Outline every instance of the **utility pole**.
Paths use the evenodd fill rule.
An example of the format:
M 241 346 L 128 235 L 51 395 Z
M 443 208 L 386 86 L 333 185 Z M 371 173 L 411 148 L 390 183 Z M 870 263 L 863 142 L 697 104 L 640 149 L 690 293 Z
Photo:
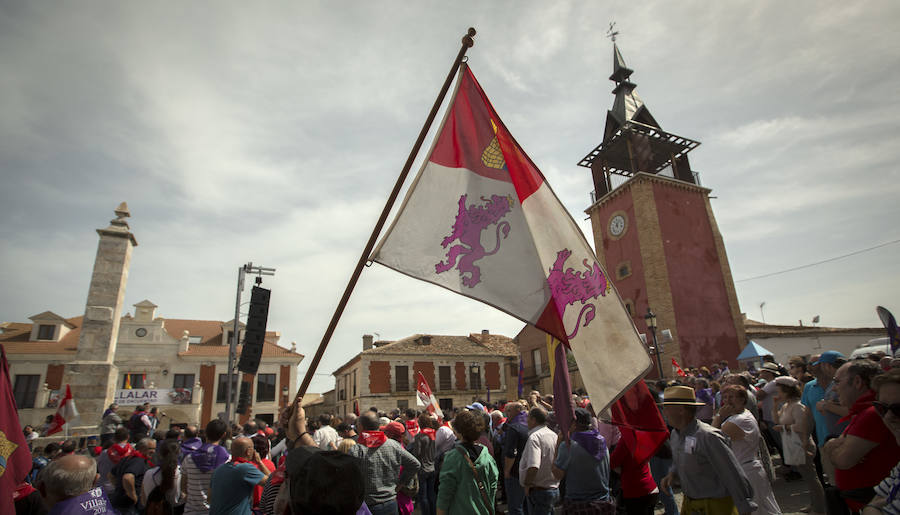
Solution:
M 228 423 L 233 423 L 233 400 L 235 377 L 235 364 L 240 325 L 240 309 L 244 284 L 244 279 L 246 274 L 257 274 L 256 285 L 261 284 L 263 275 L 274 276 L 275 268 L 253 266 L 252 261 L 238 268 L 238 279 L 236 297 L 235 312 L 233 324 L 233 334 L 229 343 L 228 366 L 227 370 L 226 387 L 225 418 Z

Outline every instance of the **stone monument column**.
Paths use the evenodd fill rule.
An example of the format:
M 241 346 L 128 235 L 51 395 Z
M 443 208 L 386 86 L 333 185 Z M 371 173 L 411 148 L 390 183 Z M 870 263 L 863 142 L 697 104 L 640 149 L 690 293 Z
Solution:
M 114 363 L 117 340 L 132 250 L 138 244 L 125 219 L 131 215 L 124 201 L 115 210 L 116 217 L 107 228 L 97 230 L 100 238 L 86 304 L 75 360 L 65 366 L 63 383 L 71 386 L 73 396 L 81 418 L 80 426 L 99 424 L 102 413 L 113 400 L 118 381 L 118 369 Z

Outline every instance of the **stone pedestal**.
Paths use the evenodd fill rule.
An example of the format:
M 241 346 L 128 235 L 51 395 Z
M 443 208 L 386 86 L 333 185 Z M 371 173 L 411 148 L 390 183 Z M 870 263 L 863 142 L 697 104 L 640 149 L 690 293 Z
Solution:
M 117 366 L 104 362 L 89 362 L 88 361 L 67 364 L 64 375 L 64 384 L 70 384 L 73 398 L 80 415 L 80 425 L 99 424 L 103 413 L 114 398 L 119 372 Z

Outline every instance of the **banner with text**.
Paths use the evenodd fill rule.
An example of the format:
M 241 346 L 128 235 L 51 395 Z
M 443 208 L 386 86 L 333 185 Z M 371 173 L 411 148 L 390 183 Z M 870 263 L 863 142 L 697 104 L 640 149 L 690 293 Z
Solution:
M 192 401 L 192 390 L 187 388 L 172 388 L 168 389 L 122 389 L 116 390 L 115 402 L 121 406 L 134 406 L 146 403 L 154 405 L 190 404 Z

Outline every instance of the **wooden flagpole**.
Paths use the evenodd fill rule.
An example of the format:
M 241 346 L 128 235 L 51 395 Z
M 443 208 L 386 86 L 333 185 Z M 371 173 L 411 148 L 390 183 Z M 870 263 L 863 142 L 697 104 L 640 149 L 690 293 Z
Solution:
M 311 362 L 296 397 L 302 397 L 306 392 L 327 346 L 334 332 L 362 271 L 366 264 L 406 178 L 443 101 L 455 75 L 468 49 L 474 45 L 473 37 L 476 33 L 475 28 L 469 28 L 466 35 L 462 39 L 462 45 L 431 110 L 399 176 L 353 272 L 323 337 Z

